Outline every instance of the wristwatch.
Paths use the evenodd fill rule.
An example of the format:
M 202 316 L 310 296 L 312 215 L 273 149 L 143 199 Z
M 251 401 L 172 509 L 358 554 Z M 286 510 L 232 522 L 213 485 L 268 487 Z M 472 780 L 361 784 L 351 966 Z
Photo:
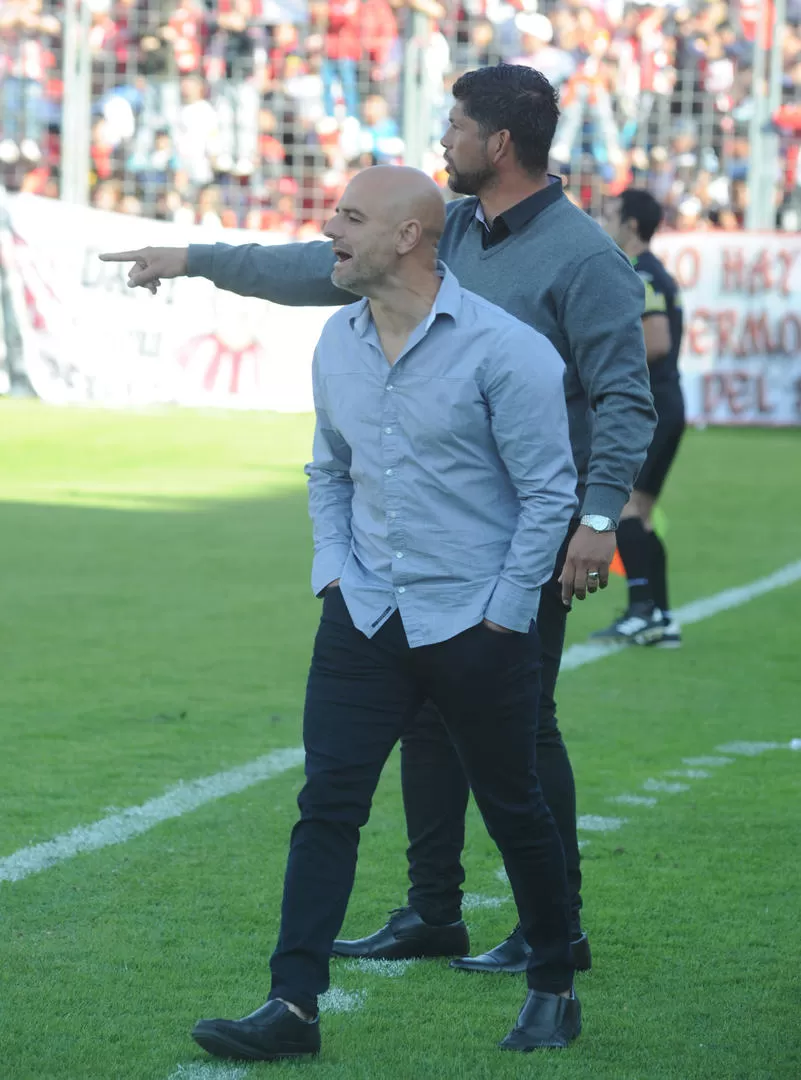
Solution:
M 617 527 L 617 523 L 609 517 L 598 515 L 589 514 L 581 516 L 580 523 L 596 532 L 601 533 L 615 531 Z

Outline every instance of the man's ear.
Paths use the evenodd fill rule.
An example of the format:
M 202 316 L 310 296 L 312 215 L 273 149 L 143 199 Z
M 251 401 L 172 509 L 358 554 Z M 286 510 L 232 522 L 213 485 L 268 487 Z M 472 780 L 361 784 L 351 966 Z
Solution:
M 398 229 L 396 240 L 396 250 L 398 254 L 403 255 L 407 254 L 413 250 L 419 243 L 423 232 L 421 223 L 415 219 L 409 219 L 401 224 Z
M 514 153 L 514 148 L 509 130 L 503 129 L 494 133 L 490 138 L 494 145 L 491 149 L 489 140 L 487 148 L 490 159 L 494 165 L 497 165 L 500 161 Z

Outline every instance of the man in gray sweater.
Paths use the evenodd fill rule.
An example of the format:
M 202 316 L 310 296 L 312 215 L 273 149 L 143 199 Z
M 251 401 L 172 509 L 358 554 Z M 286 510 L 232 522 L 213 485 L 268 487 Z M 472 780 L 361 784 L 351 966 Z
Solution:
M 547 173 L 550 148 L 559 114 L 556 92 L 539 72 L 520 65 L 500 65 L 466 73 L 454 84 L 454 104 L 443 140 L 451 190 L 469 197 L 451 202 L 438 254 L 466 288 L 490 300 L 547 336 L 563 358 L 571 442 L 578 475 L 579 517 L 573 521 L 549 585 L 543 589 L 537 622 L 543 652 L 542 693 L 537 741 L 538 774 L 564 846 L 572 904 L 573 961 L 578 970 L 590 968 L 589 946 L 580 924 L 580 871 L 573 772 L 556 720 L 555 692 L 570 601 L 605 587 L 615 547 L 615 528 L 649 446 L 655 422 L 642 331 L 644 287 L 627 259 L 597 224 L 565 198 L 560 181 Z M 369 938 L 336 942 L 334 954 L 389 959 L 425 956 L 458 956 L 452 966 L 479 971 L 525 971 L 529 952 L 519 928 L 491 952 L 470 958 L 468 933 L 461 917 L 462 853 L 468 784 L 437 711 L 429 704 L 402 744 L 402 778 L 409 839 L 409 903 Z M 212 244 L 177 248 L 147 248 L 100 257 L 115 261 L 134 261 L 128 284 L 156 290 L 164 277 L 206 277 L 220 288 L 286 305 L 317 306 L 349 304 L 353 298 L 331 284 L 336 257 L 329 242 L 276 246 Z

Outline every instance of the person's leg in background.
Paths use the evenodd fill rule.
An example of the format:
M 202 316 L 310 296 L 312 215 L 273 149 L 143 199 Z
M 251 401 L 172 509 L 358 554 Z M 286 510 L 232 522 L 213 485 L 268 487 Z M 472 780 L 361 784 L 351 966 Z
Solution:
M 235 170 L 238 175 L 250 175 L 255 167 L 258 155 L 259 94 L 255 83 L 247 78 L 234 84 L 234 94 L 236 113 L 236 143 Z
M 44 92 L 42 83 L 35 79 L 29 78 L 23 80 L 24 106 L 24 135 L 21 145 L 22 156 L 32 163 L 40 160 L 42 152 L 43 122 L 43 104 Z
M 587 96 L 586 87 L 581 83 L 573 84 L 569 82 L 563 95 L 561 113 L 556 130 L 551 155 L 553 159 L 561 165 L 567 166 L 571 163 L 584 121 Z
M 462 765 L 436 707 L 429 700 L 420 710 L 401 738 L 401 765 L 403 797 L 407 826 L 410 888 L 408 894 L 408 906 L 392 912 L 389 921 L 375 933 L 356 940 L 336 940 L 333 955 L 381 959 L 401 959 L 441 956 L 460 956 L 469 952 L 469 936 L 461 915 L 462 884 L 465 876 L 461 863 L 469 787 Z
M 280 934 L 271 960 L 272 986 L 267 1004 L 243 1020 L 205 1020 L 196 1025 L 192 1037 L 213 1055 L 270 1060 L 278 1056 L 313 1053 L 319 1049 L 319 1033 L 315 1024 L 318 996 L 328 988 L 331 947 L 345 915 L 355 872 L 360 829 L 368 819 L 372 799 L 384 764 L 403 729 L 421 707 L 421 697 L 409 673 L 408 645 L 399 614 L 395 613 L 371 640 L 355 629 L 339 588 L 327 591 L 309 673 L 304 714 L 304 733 L 306 781 L 298 799 L 300 817 L 292 832 L 284 886 Z
M 336 62 L 327 57 L 323 57 L 321 63 L 320 74 L 322 82 L 323 92 L 323 104 L 326 117 L 334 118 L 335 114 L 335 108 L 333 92 L 333 86 L 335 78 L 337 77 Z
M 358 83 L 358 66 L 357 61 L 349 59 L 341 59 L 338 64 L 338 70 L 347 116 L 358 119 L 360 116 L 360 101 Z
M 22 80 L 12 75 L 0 80 L 0 95 L 2 127 L 0 127 L 0 161 L 11 163 L 16 162 L 19 156 L 19 144 L 21 140 L 23 107 L 24 103 Z
M 681 642 L 680 629 L 660 601 L 667 605 L 666 556 L 664 545 L 653 531 L 652 514 L 678 449 L 685 427 L 684 407 L 680 390 L 655 397 L 658 421 L 651 445 L 629 501 L 623 510 L 617 532 L 617 546 L 626 572 L 628 591 L 628 606 L 623 615 L 608 627 L 591 635 L 596 638 L 638 645 L 655 645 L 663 647 L 678 647 Z
M 558 579 L 564 565 L 568 546 L 578 524 L 574 519 L 559 553 L 553 576 L 543 588 L 536 625 L 540 640 L 542 662 L 539 719 L 536 735 L 537 773 L 544 797 L 554 819 L 563 845 L 569 891 L 572 952 L 576 970 L 582 971 L 591 969 L 591 953 L 588 939 L 581 926 L 581 864 L 578 844 L 575 782 L 571 762 L 558 725 L 555 696 L 565 638 L 568 610 L 563 603 Z M 485 953 L 453 961 L 451 966 L 462 970 L 491 973 L 498 972 L 520 973 L 526 970 L 530 951 L 519 925 L 507 939 Z
M 401 776 L 409 842 L 409 907 L 394 915 L 383 928 L 363 939 L 335 942 L 335 954 L 388 959 L 438 955 L 465 957 L 453 961 L 453 967 L 484 972 L 525 972 L 530 951 L 518 926 L 502 944 L 482 955 L 468 958 L 469 943 L 466 929 L 460 918 L 464 872 L 461 863 L 469 788 L 464 771 L 438 710 L 428 701 L 401 740 Z M 580 925 L 581 873 L 577 834 L 575 784 L 569 757 L 558 726 L 554 696 L 564 642 L 567 610 L 562 603 L 558 578 L 577 522 L 573 522 L 560 551 L 553 576 L 543 589 L 537 623 L 542 648 L 542 683 L 539 725 L 536 736 L 540 783 L 562 839 L 569 881 L 574 961 L 580 971 L 592 966 L 589 945 Z
M 465 817 L 469 796 L 469 785 L 462 766 L 438 709 L 430 700 L 425 704 L 401 742 L 402 786 L 409 844 L 407 851 L 410 883 L 407 903 L 430 925 L 443 925 L 457 922 L 461 917 L 462 885 L 466 877 L 460 861 L 465 839 Z
M 539 638 L 533 626 L 528 634 L 496 632 L 481 623 L 445 642 L 420 650 L 417 658 L 431 698 L 437 705 L 463 765 L 486 826 L 502 854 L 528 948 L 527 980 L 530 993 L 514 1031 L 501 1045 L 516 1050 L 565 1047 L 580 1032 L 580 1006 L 572 996 L 573 965 L 570 944 L 570 908 L 563 847 L 537 778 L 535 738 L 540 687 Z

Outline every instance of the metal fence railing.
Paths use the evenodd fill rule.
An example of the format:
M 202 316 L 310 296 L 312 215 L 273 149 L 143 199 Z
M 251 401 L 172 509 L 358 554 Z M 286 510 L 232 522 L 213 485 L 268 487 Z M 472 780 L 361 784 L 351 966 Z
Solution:
M 535 65 L 561 88 L 562 114 L 551 165 L 565 177 L 571 197 L 591 212 L 630 182 L 648 186 L 669 208 L 669 222 L 678 228 L 740 228 L 757 198 L 769 207 L 765 224 L 797 229 L 801 210 L 797 115 L 801 105 L 801 13 L 798 0 L 632 4 L 618 0 L 350 0 L 20 0 L 0 3 L 0 180 L 7 188 L 63 197 L 109 210 L 179 221 L 276 230 L 303 237 L 319 230 L 352 172 L 367 163 L 410 161 L 438 176 L 442 165 L 438 147 L 453 79 L 469 67 L 505 60 Z M 758 65 L 767 55 L 773 57 L 773 81 Z M 767 30 L 760 39 L 757 13 L 765 13 Z M 781 129 L 769 127 L 779 108 Z

